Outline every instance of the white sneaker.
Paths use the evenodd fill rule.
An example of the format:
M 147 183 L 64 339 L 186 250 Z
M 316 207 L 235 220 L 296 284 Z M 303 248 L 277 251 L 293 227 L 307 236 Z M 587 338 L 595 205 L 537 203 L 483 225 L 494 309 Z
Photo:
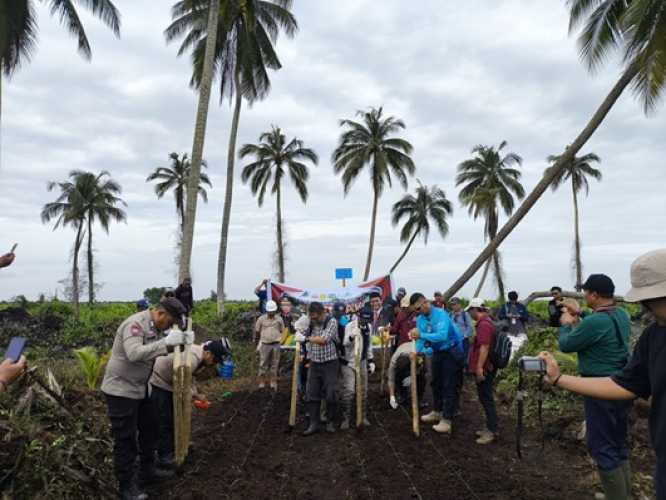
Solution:
M 489 431 L 484 431 L 486 432 L 482 433 L 476 441 L 476 443 L 482 445 L 486 445 L 491 443 L 495 441 L 495 434 Z
M 265 382 L 260 382 L 258 386 L 259 389 L 264 389 L 265 387 Z
M 432 423 L 439 422 L 441 418 L 441 416 L 440 412 L 432 411 L 431 412 L 425 415 L 421 416 L 421 421 L 425 423 Z
M 451 422 L 449 420 L 441 419 L 438 424 L 433 426 L 433 430 L 439 433 L 441 433 L 450 434 L 452 430 Z

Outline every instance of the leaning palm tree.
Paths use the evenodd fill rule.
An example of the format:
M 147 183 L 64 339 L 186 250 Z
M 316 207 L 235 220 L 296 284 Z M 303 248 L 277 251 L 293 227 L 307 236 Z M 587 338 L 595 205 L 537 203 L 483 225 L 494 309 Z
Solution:
M 10 78 L 22 63 L 29 61 L 37 42 L 38 28 L 34 0 L 5 0 L 0 3 L 0 119 L 1 117 L 1 103 L 2 75 Z M 92 55 L 91 47 L 84 28 L 75 6 L 71 0 L 42 0 L 49 8 L 50 14 L 58 17 L 71 35 L 77 38 L 79 51 L 88 61 Z M 120 16 L 118 11 L 111 0 L 86 0 L 81 3 L 112 30 L 117 37 L 120 33 Z
M 405 249 L 390 270 L 392 274 L 407 254 L 417 237 L 423 236 L 426 246 L 427 244 L 432 222 L 443 239 L 448 235 L 449 228 L 447 218 L 452 215 L 453 211 L 452 203 L 447 198 L 444 191 L 436 186 L 428 187 L 417 180 L 418 184 L 415 195 L 406 194 L 402 199 L 394 204 L 392 210 L 392 226 L 397 226 L 403 218 L 407 218 L 400 232 L 401 243 L 406 243 Z
M 281 30 L 289 37 L 294 36 L 298 28 L 296 20 L 290 10 L 294 0 L 224 0 L 219 7 L 219 26 L 214 37 L 208 37 L 213 31 L 203 23 L 209 9 L 202 0 L 183 0 L 174 5 L 172 11 L 173 23 L 164 31 L 168 43 L 184 36 L 179 51 L 180 56 L 191 49 L 193 68 L 191 85 L 197 89 L 202 82 L 204 48 L 209 39 L 216 40 L 213 72 L 220 78 L 220 101 L 227 97 L 235 100 L 227 156 L 226 186 L 218 261 L 218 278 L 217 283 L 218 313 L 222 314 L 224 309 L 226 262 L 232 200 L 237 137 L 243 98 L 250 104 L 266 97 L 270 90 L 269 69 L 277 70 L 282 67 L 274 47 Z
M 84 237 L 85 217 L 80 185 L 75 182 L 65 181 L 63 182 L 49 182 L 46 189 L 50 192 L 59 187 L 60 193 L 56 200 L 45 204 L 41 213 L 41 221 L 46 224 L 55 220 L 53 230 L 70 226 L 76 230 L 72 259 L 72 299 L 76 317 L 79 318 L 79 307 L 80 291 L 79 287 L 80 277 L 78 262 L 79 254 Z
M 589 70 L 593 71 L 601 67 L 611 53 L 619 51 L 622 55 L 623 73 L 583 130 L 559 157 L 553 166 L 547 170 L 541 180 L 511 217 L 469 267 L 444 295 L 448 299 L 463 286 L 493 254 L 501 243 L 515 228 L 583 147 L 598 128 L 627 87 L 632 86 L 642 103 L 643 111 L 647 114 L 654 111 L 666 84 L 666 0 L 641 1 L 613 0 L 568 0 L 570 11 L 570 32 L 575 31 L 580 25 L 584 25 L 580 38 L 581 56 Z
M 568 164 L 565 170 L 554 179 L 552 187 L 553 191 L 557 190 L 565 182 L 570 181 L 572 190 L 574 213 L 574 237 L 576 280 L 576 291 L 582 291 L 582 271 L 581 244 L 579 224 L 579 216 L 578 193 L 584 190 L 587 196 L 589 193 L 589 184 L 588 177 L 601 181 L 602 175 L 601 171 L 592 166 L 593 162 L 599 163 L 601 161 L 599 156 L 593 153 L 590 153 L 580 157 L 575 157 Z M 559 156 L 552 155 L 548 157 L 548 161 L 553 164 L 559 160 Z
M 301 200 L 306 203 L 308 195 L 307 183 L 309 176 L 308 168 L 304 162 L 308 161 L 317 166 L 319 156 L 311 149 L 304 147 L 304 142 L 296 138 L 288 142 L 280 128 L 273 126 L 272 131 L 264 133 L 259 137 L 259 144 L 246 144 L 240 149 L 239 156 L 242 159 L 252 155 L 256 160 L 243 168 L 241 177 L 244 184 L 251 180 L 251 190 L 257 197 L 258 205 L 262 206 L 266 192 L 270 184 L 271 193 L 276 195 L 278 276 L 281 283 L 285 282 L 285 265 L 283 239 L 283 227 L 281 199 L 282 195 L 282 179 L 288 174 Z
M 172 152 L 169 157 L 171 163 L 169 167 L 158 167 L 147 177 L 146 182 L 158 181 L 154 189 L 159 200 L 169 191 L 173 190 L 176 208 L 179 218 L 181 240 L 184 229 L 185 217 L 185 196 L 191 170 L 191 163 L 187 154 L 178 155 L 178 153 Z M 212 184 L 207 174 L 203 172 L 200 174 L 199 191 L 199 195 L 206 204 L 208 200 L 207 193 L 204 184 L 212 188 Z M 207 163 L 202 159 L 201 166 L 207 169 Z
M 392 174 L 406 191 L 408 184 L 408 175 L 413 177 L 416 168 L 410 155 L 414 147 L 406 140 L 393 135 L 406 128 L 403 121 L 392 116 L 384 117 L 382 107 L 363 112 L 359 110 L 357 114 L 363 121 L 341 120 L 339 125 L 346 129 L 341 135 L 338 146 L 332 156 L 335 174 L 342 173 L 342 180 L 345 196 L 347 195 L 353 183 L 366 166 L 368 167 L 373 193 L 373 201 L 369 245 L 363 280 L 368 280 L 372 261 L 375 236 L 378 202 L 386 186 L 392 187 Z
M 119 184 L 110 178 L 109 172 L 103 171 L 97 175 L 93 173 L 76 170 L 69 174 L 79 188 L 83 212 L 87 226 L 87 253 L 88 275 L 89 301 L 90 306 L 94 303 L 93 248 L 93 226 L 96 221 L 108 235 L 111 221 L 126 222 L 126 213 L 116 205 L 127 205 L 119 196 L 122 190 Z
M 461 163 L 458 167 L 458 174 L 456 180 L 456 186 L 464 185 L 459 194 L 460 202 L 468 208 L 469 212 L 475 219 L 481 216 L 485 219 L 484 237 L 492 240 L 496 236 L 499 218 L 499 210 L 502 209 L 507 216 L 511 215 L 515 205 L 514 196 L 519 199 L 523 198 L 525 194 L 523 186 L 520 182 L 521 174 L 519 168 L 522 163 L 522 159 L 518 154 L 511 152 L 505 154 L 503 150 L 507 145 L 507 141 L 502 141 L 498 147 L 479 145 L 475 146 L 472 150 L 473 157 Z M 494 268 L 500 301 L 504 300 L 504 290 L 499 252 L 495 251 L 489 259 L 494 262 Z

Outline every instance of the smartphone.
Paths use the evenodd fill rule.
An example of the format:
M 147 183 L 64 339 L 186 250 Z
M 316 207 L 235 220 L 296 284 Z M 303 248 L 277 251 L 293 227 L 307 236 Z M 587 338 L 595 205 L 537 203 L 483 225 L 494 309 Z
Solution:
M 10 252 L 9 253 L 13 254 L 18 246 L 18 243 L 15 243 L 12 247 Z
M 5 359 L 11 359 L 14 363 L 18 362 L 22 355 L 25 347 L 26 341 L 26 337 L 13 337 L 10 342 L 9 346 L 5 353 Z

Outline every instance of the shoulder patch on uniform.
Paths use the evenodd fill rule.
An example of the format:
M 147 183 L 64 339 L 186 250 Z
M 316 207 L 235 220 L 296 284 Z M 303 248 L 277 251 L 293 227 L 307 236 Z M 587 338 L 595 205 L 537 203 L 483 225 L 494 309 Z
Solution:
M 132 336 L 141 336 L 144 334 L 144 330 L 138 322 L 136 322 L 132 324 L 130 328 L 130 332 Z

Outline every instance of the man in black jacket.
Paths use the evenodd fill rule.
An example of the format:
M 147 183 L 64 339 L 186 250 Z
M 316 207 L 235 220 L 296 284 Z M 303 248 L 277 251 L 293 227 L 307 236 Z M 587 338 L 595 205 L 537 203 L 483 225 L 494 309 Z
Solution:
M 189 316 L 193 309 L 193 290 L 191 284 L 191 278 L 188 277 L 184 279 L 182 283 L 176 288 L 175 293 L 175 297 L 184 305 L 187 310 L 187 315 Z
M 548 302 L 549 325 L 550 326 L 555 328 L 559 328 L 561 326 L 560 319 L 562 312 L 561 313 L 562 289 L 558 286 L 553 286 L 550 291 L 552 296 L 552 300 Z

